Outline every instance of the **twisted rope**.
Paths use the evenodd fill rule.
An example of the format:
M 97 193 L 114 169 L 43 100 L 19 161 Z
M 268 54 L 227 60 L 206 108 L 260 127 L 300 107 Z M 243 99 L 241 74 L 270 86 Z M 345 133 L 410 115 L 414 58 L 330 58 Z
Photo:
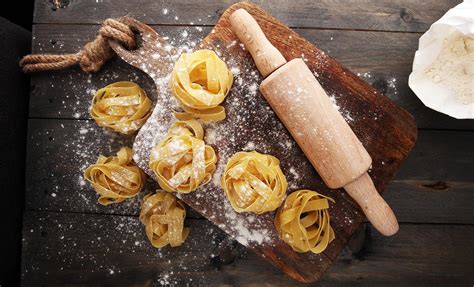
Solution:
M 28 55 L 22 58 L 20 65 L 25 73 L 42 71 L 63 69 L 74 65 L 79 64 L 82 70 L 86 72 L 95 72 L 99 70 L 105 62 L 109 60 L 115 53 L 110 46 L 108 40 L 115 40 L 130 50 L 136 48 L 134 33 L 129 26 L 125 24 L 119 19 L 106 19 L 103 23 L 96 38 L 91 42 L 87 43 L 81 51 L 71 54 L 34 54 Z

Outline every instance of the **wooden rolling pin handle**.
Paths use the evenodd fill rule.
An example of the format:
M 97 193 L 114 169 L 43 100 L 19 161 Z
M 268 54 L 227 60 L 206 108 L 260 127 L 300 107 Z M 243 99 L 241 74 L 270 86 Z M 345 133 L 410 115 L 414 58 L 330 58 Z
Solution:
M 238 9 L 230 15 L 230 22 L 234 32 L 249 51 L 251 54 L 258 69 L 264 77 L 266 77 L 281 66 L 287 62 L 283 56 L 268 40 L 258 24 L 252 16 L 244 9 Z
M 357 202 L 373 226 L 381 233 L 386 236 L 390 236 L 396 233 L 399 229 L 398 221 L 392 210 L 389 206 L 376 190 L 372 180 L 368 174 L 364 173 L 363 175 L 354 181 L 344 186 L 344 188 L 349 195 Z

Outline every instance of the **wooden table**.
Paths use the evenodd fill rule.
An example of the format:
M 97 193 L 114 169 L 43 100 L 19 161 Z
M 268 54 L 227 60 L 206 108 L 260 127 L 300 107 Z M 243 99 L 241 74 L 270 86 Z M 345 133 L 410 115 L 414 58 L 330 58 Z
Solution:
M 110 82 L 122 80 L 134 80 L 151 94 L 155 90 L 150 78 L 115 58 L 96 74 L 88 75 L 76 68 L 57 72 L 32 75 L 27 152 L 25 208 L 23 231 L 22 285 L 118 285 L 251 285 L 269 284 L 286 286 L 298 284 L 262 259 L 247 250 L 197 214 L 189 210 L 187 224 L 191 229 L 191 235 L 182 247 L 157 250 L 150 246 L 137 216 L 141 197 L 115 206 L 104 207 L 97 204 L 95 194 L 82 178 L 82 170 L 101 154 L 114 154 L 121 145 L 131 145 L 132 138 L 117 135 L 98 127 L 90 118 L 88 111 L 92 93 Z M 382 237 L 369 226 L 362 228 L 320 283 L 326 285 L 372 286 L 376 284 L 408 286 L 458 285 L 471 286 L 474 282 L 474 148 L 474 121 L 456 120 L 426 108 L 409 89 L 407 82 L 419 37 L 437 19 L 460 1 L 374 1 L 336 1 L 328 3 L 317 1 L 291 1 L 271 0 L 258 4 L 324 50 L 414 115 L 419 128 L 417 145 L 384 195 L 395 211 L 400 222 L 400 232 L 394 237 Z M 127 14 L 149 24 L 176 45 L 194 45 L 208 33 L 221 14 L 233 1 L 165 1 L 143 0 L 139 4 L 135 1 L 76 0 L 36 1 L 33 30 L 33 53 L 64 53 L 77 51 L 94 37 L 102 20 Z M 155 190 L 151 182 L 146 190 Z

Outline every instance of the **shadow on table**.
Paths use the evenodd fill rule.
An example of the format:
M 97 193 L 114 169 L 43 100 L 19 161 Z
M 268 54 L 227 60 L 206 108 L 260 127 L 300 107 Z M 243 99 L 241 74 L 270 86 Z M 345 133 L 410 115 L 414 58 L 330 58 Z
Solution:
M 31 33 L 23 28 L 0 17 L 0 185 L 1 189 L 0 212 L 1 223 L 0 250 L 0 286 L 15 286 L 20 284 L 21 234 L 24 188 L 24 181 L 26 138 L 26 133 L 28 113 L 28 106 L 29 84 L 28 77 L 22 73 L 18 63 L 21 57 L 31 51 Z

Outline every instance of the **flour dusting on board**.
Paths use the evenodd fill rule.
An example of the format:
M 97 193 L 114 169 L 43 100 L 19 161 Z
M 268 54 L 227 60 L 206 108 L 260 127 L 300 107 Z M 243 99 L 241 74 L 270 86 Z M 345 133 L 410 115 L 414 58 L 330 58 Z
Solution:
M 210 182 L 192 193 L 177 195 L 197 211 L 203 214 L 215 224 L 233 236 L 237 241 L 246 246 L 256 246 L 281 244 L 273 224 L 274 212 L 264 214 L 256 216 L 248 213 L 236 213 L 229 203 L 221 187 L 220 179 L 226 163 L 233 154 L 239 151 L 250 151 L 254 150 L 276 156 L 281 162 L 282 169 L 286 176 L 289 183 L 289 192 L 307 187 L 308 182 L 313 182 L 312 186 L 321 184 L 313 168 L 301 152 L 289 133 L 276 116 L 273 111 L 258 91 L 259 85 L 262 79 L 253 62 L 243 46 L 234 41 L 222 48 L 218 43 L 211 48 L 225 61 L 234 76 L 234 84 L 229 94 L 223 104 L 226 110 L 227 118 L 221 122 L 213 123 L 202 122 L 205 132 L 205 141 L 214 147 L 218 156 L 217 168 Z M 165 116 L 171 114 L 172 110 L 179 108 L 168 88 L 168 77 L 154 77 L 155 81 L 160 94 L 156 108 L 146 125 L 141 129 L 134 144 L 134 159 L 140 167 L 146 171 L 149 176 L 154 177 L 153 173 L 148 166 L 148 162 L 150 151 L 164 136 L 173 119 Z M 171 69 L 180 52 L 189 52 L 189 49 L 180 47 L 175 55 L 160 60 L 168 62 Z M 320 67 L 324 67 L 326 54 L 321 53 Z M 147 63 L 143 63 L 142 69 L 149 72 L 152 67 L 146 67 Z M 349 113 L 343 113 L 347 121 L 353 120 Z M 308 254 L 308 257 L 317 258 L 322 255 Z M 185 33 L 180 37 L 188 37 Z M 338 107 L 343 112 L 344 108 Z
M 273 224 L 274 212 L 255 216 L 248 213 L 236 213 L 230 205 L 221 187 L 220 179 L 228 159 L 238 151 L 256 151 L 276 156 L 281 162 L 281 166 L 289 184 L 289 192 L 304 188 L 318 189 L 322 184 L 313 167 L 301 152 L 289 133 L 276 116 L 273 111 L 257 90 L 262 79 L 252 60 L 241 43 L 233 41 L 226 45 L 217 43 L 210 47 L 228 66 L 234 76 L 234 84 L 223 105 L 226 109 L 227 119 L 216 123 L 202 123 L 205 130 L 205 143 L 212 145 L 218 155 L 217 168 L 211 180 L 208 184 L 189 194 L 177 195 L 197 211 L 203 214 L 215 224 L 230 234 L 244 246 L 253 246 L 281 244 Z M 161 70 L 162 75 L 158 77 L 156 71 L 152 74 L 160 94 L 154 111 L 148 122 L 140 131 L 134 144 L 134 161 L 153 178 L 155 174 L 147 167 L 150 151 L 164 136 L 172 121 L 171 112 L 180 108 L 168 88 L 169 77 Z M 169 48 L 170 56 L 160 56 L 160 61 L 167 63 L 169 73 L 180 53 L 191 51 L 186 44 L 175 49 Z M 348 122 L 354 121 L 353 115 L 344 109 L 344 103 L 340 104 L 337 99 L 344 98 L 344 94 L 335 94 L 331 96 L 334 105 Z M 324 53 L 319 53 L 318 68 L 324 70 L 327 57 Z M 140 63 L 140 68 L 149 74 L 153 67 L 146 63 Z M 188 33 L 180 33 L 181 38 L 188 38 Z M 308 254 L 311 259 L 321 255 Z M 352 223 L 349 218 L 346 224 Z
M 220 185 L 220 181 L 226 162 L 235 152 L 243 150 L 249 151 L 253 150 L 274 155 L 281 161 L 281 167 L 289 183 L 288 193 L 306 187 L 336 198 L 339 212 L 335 213 L 334 206 L 330 207 L 331 219 L 341 223 L 336 227 L 343 230 L 352 226 L 354 216 L 357 212 L 343 194 L 328 192 L 311 165 L 302 153 L 288 132 L 265 101 L 257 91 L 262 79 L 242 44 L 237 41 L 206 46 L 216 52 L 227 64 L 234 75 L 234 85 L 224 103 L 227 115 L 224 121 L 216 123 L 203 123 L 206 143 L 214 147 L 218 156 L 217 168 L 210 182 L 192 193 L 177 195 L 198 211 L 203 214 L 215 224 L 230 234 L 243 245 L 252 247 L 261 246 L 272 246 L 279 250 L 290 248 L 280 241 L 273 225 L 274 212 L 256 216 L 248 213 L 236 213 L 230 205 Z M 134 143 L 134 161 L 152 177 L 154 177 L 148 166 L 150 151 L 164 136 L 173 120 L 172 111 L 180 107 L 169 91 L 169 73 L 180 53 L 192 51 L 200 40 L 196 35 L 209 33 L 206 27 L 196 27 L 179 30 L 174 37 L 167 38 L 169 45 L 160 46 L 168 55 L 157 53 L 150 55 L 151 61 L 158 61 L 167 65 L 167 69 L 157 71 L 150 62 L 142 61 L 137 63 L 140 69 L 150 75 L 156 85 L 157 94 L 152 86 L 144 87 L 156 106 L 147 124 L 140 130 Z M 105 212 L 137 215 L 142 195 L 154 190 L 156 183 L 149 183 L 150 187 L 140 193 L 139 197 L 120 204 L 104 208 L 95 204 L 96 197 L 89 185 L 77 176 L 90 164 L 94 162 L 99 154 L 113 155 L 121 145 L 131 145 L 133 138 L 114 134 L 98 127 L 91 120 L 76 121 L 75 133 L 69 147 L 64 147 L 64 162 L 69 163 L 72 157 L 77 161 L 77 168 L 72 179 L 80 191 L 73 199 L 66 190 L 53 190 L 50 195 L 56 200 L 70 200 L 68 206 L 73 210 L 99 210 Z M 129 80 L 137 82 L 143 81 L 143 74 L 118 61 L 113 68 L 123 72 L 108 71 L 94 79 L 80 74 L 76 75 L 85 79 L 81 85 L 75 85 L 75 75 L 71 74 L 69 82 L 60 83 L 52 76 L 51 85 L 64 85 L 72 87 L 71 92 L 80 96 L 64 105 L 63 111 L 68 116 L 81 119 L 88 119 L 88 111 L 83 98 L 89 100 L 95 91 L 114 81 Z M 112 223 L 119 225 L 118 230 L 125 228 L 124 251 L 138 252 L 150 244 L 137 233 L 130 231 L 137 228 L 142 231 L 142 225 L 137 225 L 139 220 L 131 218 Z M 329 93 L 335 106 L 348 122 L 357 122 L 357 116 L 345 110 L 344 100 L 347 95 L 336 93 Z M 318 58 L 318 71 L 314 71 L 315 77 L 324 77 L 323 69 L 326 62 L 326 55 L 322 53 L 313 53 L 307 53 L 304 58 Z M 160 284 L 175 284 L 171 279 L 173 270 L 160 275 Z M 321 261 L 326 256 L 309 253 L 304 255 L 308 263 Z M 122 272 L 116 265 L 108 264 L 103 266 L 109 276 Z M 61 129 L 57 128 L 37 135 L 42 138 L 47 137 L 50 132 L 61 136 Z M 168 258 L 156 250 L 157 257 Z M 170 15 L 168 9 L 163 9 L 163 15 Z M 128 79 L 121 78 L 123 74 L 128 74 Z M 185 244 L 195 244 L 189 240 Z

